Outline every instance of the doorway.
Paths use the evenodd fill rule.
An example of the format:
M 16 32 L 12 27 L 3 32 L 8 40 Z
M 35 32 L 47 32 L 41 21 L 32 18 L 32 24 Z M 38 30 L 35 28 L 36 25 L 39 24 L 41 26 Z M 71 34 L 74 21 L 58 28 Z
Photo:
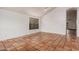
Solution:
M 66 18 L 67 16 L 66 21 L 66 38 L 69 39 L 76 39 L 77 35 L 77 9 L 75 8 L 70 8 L 72 9 L 68 9 L 66 13 Z

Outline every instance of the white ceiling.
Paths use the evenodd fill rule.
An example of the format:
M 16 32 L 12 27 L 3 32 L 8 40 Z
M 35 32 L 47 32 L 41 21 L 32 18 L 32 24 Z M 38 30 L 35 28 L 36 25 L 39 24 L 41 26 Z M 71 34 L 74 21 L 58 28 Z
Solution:
M 42 17 L 43 16 L 51 10 L 55 8 L 56 7 L 1 7 L 1 9 L 10 10 L 11 11 L 18 12 L 22 14 L 28 14 L 29 16 L 38 17 Z

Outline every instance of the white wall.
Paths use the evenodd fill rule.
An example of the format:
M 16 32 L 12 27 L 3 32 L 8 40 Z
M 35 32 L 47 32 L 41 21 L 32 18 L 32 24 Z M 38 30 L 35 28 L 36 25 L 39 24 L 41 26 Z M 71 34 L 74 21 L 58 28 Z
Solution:
M 39 29 L 37 30 L 29 30 L 29 16 L 27 15 L 25 15 L 18 13 L 10 11 L 0 9 L 0 40 L 3 40 L 13 38 L 20 36 L 29 34 L 37 32 L 41 31 Z
M 77 35 L 79 38 L 79 8 L 77 8 Z
M 29 30 L 29 16 L 27 15 L 25 15 L 18 13 L 10 11 L 0 9 L 0 40 L 3 40 L 13 38 L 20 36 L 29 34 L 33 33 L 38 32 L 40 31 L 40 29 L 36 30 Z M 46 15 L 41 19 L 41 32 L 42 31 L 45 32 L 56 33 L 61 34 L 65 34 L 66 30 L 66 10 L 69 8 L 64 8 L 60 7 L 62 8 L 57 8 L 53 10 Z M 78 18 L 79 14 L 79 8 L 77 8 L 77 34 L 79 37 L 79 16 Z
M 41 23 L 42 21 L 41 30 L 41 31 L 45 32 L 56 33 L 61 34 L 65 34 L 66 30 L 66 10 L 69 8 L 56 8 L 49 13 L 43 17 Z
M 57 8 L 53 10 L 42 18 L 41 21 L 41 31 L 46 32 L 55 33 L 62 34 L 66 34 L 66 10 L 70 8 L 64 8 L 60 7 L 62 8 Z M 77 36 L 79 36 L 79 8 L 77 8 Z

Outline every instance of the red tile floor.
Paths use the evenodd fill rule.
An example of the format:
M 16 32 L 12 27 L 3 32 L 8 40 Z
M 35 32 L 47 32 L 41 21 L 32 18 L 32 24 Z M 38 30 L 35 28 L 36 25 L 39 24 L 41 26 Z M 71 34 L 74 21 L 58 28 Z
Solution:
M 0 51 L 78 51 L 79 49 L 79 42 L 78 38 L 76 39 L 65 39 L 67 38 L 63 35 L 56 34 L 54 33 L 55 34 L 40 32 L 37 33 L 29 35 L 27 35 L 20 37 L 6 40 L 2 41 L 0 41 Z

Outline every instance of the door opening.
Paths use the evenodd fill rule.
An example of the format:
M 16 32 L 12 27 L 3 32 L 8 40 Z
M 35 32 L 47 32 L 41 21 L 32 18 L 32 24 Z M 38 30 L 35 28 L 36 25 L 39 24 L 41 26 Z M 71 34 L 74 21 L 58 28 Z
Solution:
M 77 9 L 76 8 L 72 8 L 68 10 L 67 11 L 66 16 L 67 14 L 66 18 L 67 16 L 66 21 L 66 38 L 69 39 L 76 39 L 77 35 Z

